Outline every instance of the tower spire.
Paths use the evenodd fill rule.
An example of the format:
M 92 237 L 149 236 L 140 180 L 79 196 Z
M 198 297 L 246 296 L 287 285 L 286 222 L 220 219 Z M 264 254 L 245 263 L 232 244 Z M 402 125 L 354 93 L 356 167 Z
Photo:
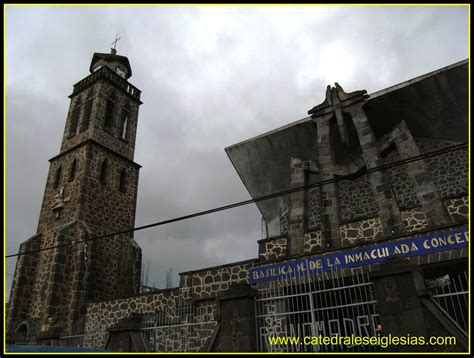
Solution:
M 112 45 L 113 43 L 114 47 L 112 48 L 111 49 L 111 54 L 116 55 L 117 51 L 116 50 L 116 43 L 121 39 L 117 34 L 115 40 L 110 44 Z

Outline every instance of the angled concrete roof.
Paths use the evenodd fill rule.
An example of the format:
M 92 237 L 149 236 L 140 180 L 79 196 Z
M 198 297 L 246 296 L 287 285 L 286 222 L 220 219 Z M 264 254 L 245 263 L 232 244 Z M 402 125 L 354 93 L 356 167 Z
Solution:
M 468 60 L 464 60 L 371 94 L 364 108 L 376 136 L 379 137 L 386 133 L 403 119 L 415 137 L 443 139 L 458 142 L 468 142 Z M 292 123 L 225 148 L 226 152 L 250 195 L 254 198 L 288 189 L 290 172 L 289 164 L 291 156 L 307 159 L 317 159 L 316 128 L 309 116 Z M 287 197 L 281 197 L 256 204 L 266 219 L 270 220 L 279 214 L 280 210 L 286 206 Z M 307 108 L 312 108 L 313 102 Z

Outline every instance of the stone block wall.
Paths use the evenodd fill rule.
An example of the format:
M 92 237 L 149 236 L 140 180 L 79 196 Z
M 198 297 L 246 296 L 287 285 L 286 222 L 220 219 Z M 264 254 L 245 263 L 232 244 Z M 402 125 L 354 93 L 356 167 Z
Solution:
M 428 227 L 427 219 L 421 207 L 416 207 L 411 209 L 407 210 L 401 212 L 402 217 L 402 221 L 403 221 L 406 228 L 407 233 L 414 232 L 424 229 Z
M 341 245 L 345 247 L 363 244 L 367 242 L 375 241 L 383 238 L 382 226 L 379 218 L 377 216 L 373 218 L 365 219 L 360 221 L 344 224 L 340 226 L 341 238 Z
M 198 299 L 207 299 L 215 297 L 221 292 L 228 290 L 233 284 L 239 284 L 248 283 L 248 270 L 254 266 L 257 260 L 258 259 L 253 259 L 242 262 L 230 264 L 202 270 L 182 273 L 180 275 L 180 286 L 182 290 L 182 294 L 187 298 Z
M 88 286 L 88 300 L 102 300 L 133 295 L 139 293 L 141 268 L 141 249 L 129 235 L 117 235 L 112 237 L 98 240 L 89 244 L 89 248 L 90 254 L 89 258 L 90 262 Z
M 39 261 L 39 251 L 38 253 L 19 256 L 17 260 L 14 279 L 13 279 L 10 297 L 10 304 L 8 308 L 7 318 L 9 322 L 14 322 L 18 323 L 21 321 L 32 317 L 30 312 L 30 308 L 36 299 L 36 295 L 32 288 L 36 286 L 35 285 Z M 20 253 L 24 252 L 35 251 L 41 248 L 41 244 L 42 240 L 41 235 L 35 235 L 21 244 L 19 251 Z
M 435 184 L 439 191 L 443 199 L 449 199 L 464 196 L 468 194 L 468 148 L 455 151 L 453 151 L 429 158 L 425 159 Z M 415 138 L 421 154 L 437 150 L 458 144 L 458 143 L 442 140 L 438 140 L 422 138 Z
M 82 184 L 81 180 L 86 174 L 87 150 L 87 146 L 84 145 L 72 152 L 67 152 L 52 159 L 49 170 L 39 219 L 37 233 L 54 232 L 58 230 L 73 221 L 78 219 L 78 213 L 81 189 Z M 51 207 L 56 201 L 56 195 L 60 194 L 61 187 L 65 188 L 62 195 L 65 202 L 64 208 L 60 211 L 58 219 Z M 74 178 L 70 181 L 70 171 L 74 161 L 76 161 L 76 169 Z M 57 174 L 60 167 L 62 173 L 58 182 L 57 180 Z M 44 240 L 52 240 L 45 237 Z M 56 180 L 58 185 L 55 187 Z
M 321 221 L 322 223 L 321 214 L 322 209 L 321 204 L 321 187 L 314 187 L 316 188 L 309 189 L 307 195 L 308 195 L 307 220 L 307 229 L 314 230 L 321 229 Z
M 338 188 L 341 222 L 343 223 L 357 220 L 370 217 L 377 215 L 377 207 L 374 195 L 370 181 L 367 175 L 365 175 L 353 180 L 344 180 L 337 183 Z
M 416 207 L 421 205 L 417 197 L 414 186 L 413 180 L 409 176 L 407 172 L 408 168 L 406 164 L 388 169 L 387 172 L 392 190 L 400 210 L 405 210 Z M 389 164 L 401 160 L 400 156 L 396 150 L 394 150 L 384 158 L 384 164 Z
M 82 190 L 82 196 L 81 200 L 83 220 L 88 222 L 92 230 L 99 234 L 104 233 L 109 233 L 132 228 L 134 224 L 139 173 L 139 167 L 126 159 L 112 154 L 102 147 L 93 143 L 88 144 L 87 163 L 87 167 Z M 102 183 L 100 179 L 102 162 L 107 159 L 107 175 L 106 184 Z M 125 191 L 122 192 L 119 187 L 120 183 L 120 172 L 125 169 Z
M 288 240 L 287 236 L 259 240 L 258 242 L 259 248 L 259 260 L 269 261 L 272 260 L 277 260 L 286 257 Z
M 456 222 L 468 220 L 469 214 L 469 196 L 464 196 L 454 199 L 449 199 L 444 202 L 447 208 L 449 213 L 454 221 Z
M 83 92 L 74 96 L 71 101 L 63 139 L 61 146 L 61 152 L 65 151 L 81 143 L 87 139 L 93 139 L 101 143 L 120 154 L 132 160 L 134 155 L 139 107 L 137 100 L 104 81 L 99 81 Z M 116 102 L 112 124 L 110 128 L 104 128 L 104 124 L 107 100 L 113 92 Z M 121 123 L 124 104 L 127 104 L 129 111 L 126 140 L 121 138 Z M 89 118 L 89 124 L 86 130 L 80 131 L 81 123 L 86 120 L 85 106 L 87 101 L 92 98 L 92 109 Z M 79 109 L 78 129 L 75 135 L 69 135 L 74 111 L 77 105 Z

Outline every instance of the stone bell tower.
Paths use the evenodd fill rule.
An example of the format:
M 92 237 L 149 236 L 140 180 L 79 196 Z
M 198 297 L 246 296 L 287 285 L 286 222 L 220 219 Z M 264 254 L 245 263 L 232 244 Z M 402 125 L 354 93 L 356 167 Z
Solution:
M 128 296 L 139 293 L 141 258 L 141 250 L 134 240 L 132 232 L 94 240 L 86 240 L 106 234 L 128 230 L 134 228 L 139 170 L 141 166 L 133 162 L 141 91 L 128 82 L 132 74 L 128 58 L 117 54 L 113 48 L 111 53 L 94 53 L 90 67 L 90 74 L 74 85 L 59 155 L 50 159 L 50 166 L 36 235 L 21 244 L 19 253 L 26 253 L 18 257 L 7 320 L 10 334 L 35 330 L 39 336 L 66 329 L 85 314 L 87 302 Z

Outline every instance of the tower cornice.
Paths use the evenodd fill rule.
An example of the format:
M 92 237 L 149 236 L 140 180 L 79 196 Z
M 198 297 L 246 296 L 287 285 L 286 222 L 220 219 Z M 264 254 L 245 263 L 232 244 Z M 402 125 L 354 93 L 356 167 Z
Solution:
M 124 160 L 128 163 L 138 168 L 139 170 L 142 166 L 132 160 L 131 160 L 125 156 L 120 154 L 104 145 L 100 143 L 93 139 L 87 139 L 82 142 L 68 149 L 53 157 L 49 159 L 49 163 L 60 158 L 70 153 L 83 146 L 88 145 L 95 145 L 105 150 L 109 153 L 114 155 L 119 158 Z
M 140 105 L 144 103 L 140 99 L 141 91 L 126 80 L 122 78 L 109 68 L 105 66 L 102 67 L 74 85 L 72 93 L 68 97 L 70 98 L 86 89 L 99 80 L 103 79 L 117 88 L 121 90 L 131 98 L 137 101 Z

